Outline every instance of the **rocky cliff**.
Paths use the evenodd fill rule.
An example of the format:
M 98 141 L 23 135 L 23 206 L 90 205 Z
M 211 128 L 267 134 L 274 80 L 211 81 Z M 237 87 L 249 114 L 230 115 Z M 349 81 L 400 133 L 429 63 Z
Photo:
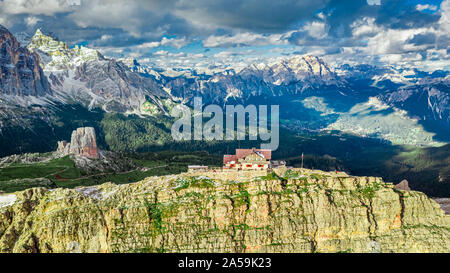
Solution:
M 50 86 L 40 66 L 40 59 L 38 55 L 21 46 L 17 40 L 7 29 L 0 25 L 0 94 L 18 95 L 25 96 L 42 96 L 51 92 Z
M 57 152 L 63 154 L 61 155 L 65 155 L 72 154 L 95 159 L 99 158 L 99 154 L 96 142 L 96 138 L 95 129 L 92 127 L 82 127 L 73 131 L 71 137 L 71 142 L 69 143 L 65 141 L 59 141 L 58 144 Z
M 0 252 L 450 252 L 450 220 L 436 202 L 419 192 L 394 190 L 392 185 L 372 177 L 351 177 L 346 175 L 296 170 L 280 176 L 273 174 L 262 176 L 249 172 L 235 181 L 220 179 L 221 173 L 209 173 L 216 179 L 185 174 L 176 176 L 150 177 L 141 182 L 125 185 L 114 185 L 109 183 L 94 187 L 49 190 L 42 188 L 36 188 L 0 197 Z

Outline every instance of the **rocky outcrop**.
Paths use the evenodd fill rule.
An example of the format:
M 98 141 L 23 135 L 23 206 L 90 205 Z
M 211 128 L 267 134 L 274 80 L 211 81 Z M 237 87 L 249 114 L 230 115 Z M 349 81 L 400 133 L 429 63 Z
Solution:
M 99 154 L 96 142 L 96 138 L 95 129 L 92 127 L 82 127 L 73 131 L 71 137 L 71 142 L 69 143 L 65 141 L 59 141 L 58 144 L 57 152 L 63 155 L 71 154 L 93 159 L 99 159 Z
M 40 59 L 38 55 L 21 46 L 17 40 L 7 29 L 0 25 L 0 94 L 4 94 L 26 96 L 43 96 L 46 94 L 52 94 L 50 86 L 40 66 Z
M 394 186 L 395 189 L 400 190 L 410 191 L 412 189 L 409 186 L 409 184 L 407 180 L 402 180 L 402 181 Z
M 328 173 L 299 172 L 288 172 L 282 177 L 272 174 L 239 182 L 220 180 L 220 173 L 210 173 L 209 177 L 190 177 L 185 174 L 175 176 L 151 177 L 137 183 L 124 185 L 105 184 L 98 186 L 73 189 L 57 189 L 49 191 L 43 188 L 35 188 L 10 195 L 0 210 L 0 252 L 450 252 L 450 218 L 444 214 L 437 203 L 419 192 L 394 190 L 392 184 L 383 183 L 380 178 L 339 176 Z

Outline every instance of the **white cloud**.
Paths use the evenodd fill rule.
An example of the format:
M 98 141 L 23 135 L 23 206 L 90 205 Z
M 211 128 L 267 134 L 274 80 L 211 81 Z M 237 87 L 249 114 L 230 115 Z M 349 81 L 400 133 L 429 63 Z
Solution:
M 36 14 L 53 15 L 57 13 L 65 12 L 73 10 L 73 7 L 69 6 L 66 0 L 4 0 L 0 2 L 0 10 L 8 14 Z
M 157 52 L 153 53 L 153 55 L 158 56 L 167 56 L 169 52 L 164 50 L 158 50 L 160 51 L 155 51 Z
M 325 38 L 327 35 L 327 31 L 326 24 L 323 22 L 314 21 L 312 22 L 307 24 L 303 27 L 303 31 L 305 31 L 312 37 L 320 39 L 321 38 Z
M 160 43 L 161 46 L 170 46 L 179 49 L 187 45 L 188 43 L 185 38 L 178 38 L 180 39 L 173 38 L 169 38 L 163 37 L 163 38 Z
M 111 40 L 113 38 L 112 35 L 102 35 L 100 39 L 100 40 L 105 41 Z
M 450 0 L 446 0 L 441 3 L 441 7 L 440 9 L 441 15 L 440 19 L 438 23 L 440 29 L 443 33 L 444 35 L 449 36 L 450 30 Z
M 143 49 L 149 49 L 159 47 L 161 43 L 156 41 L 154 42 L 148 42 L 137 45 L 136 48 Z
M 243 54 L 244 53 L 239 53 L 231 51 L 221 51 L 221 52 L 214 54 L 214 58 L 228 58 L 234 56 Z
M 156 42 L 149 42 L 141 44 L 136 46 L 136 48 L 141 49 L 147 49 L 156 48 L 162 46 L 168 46 L 173 47 L 179 49 L 189 44 L 189 42 L 185 39 L 187 38 L 169 38 L 163 37 L 160 42 L 154 41 Z
M 91 0 L 82 2 L 81 6 L 72 7 L 72 11 L 67 17 L 72 20 L 79 26 L 84 28 L 90 26 L 109 28 L 117 28 L 125 30 L 135 37 L 141 37 L 144 31 L 151 29 L 152 34 L 156 37 L 164 35 L 166 30 L 166 26 L 163 19 L 164 13 L 158 1 L 138 1 L 106 0 Z
M 326 16 L 323 12 L 319 12 L 321 13 L 317 14 L 317 17 L 323 20 L 327 17 Z
M 28 27 L 32 27 L 36 25 L 39 21 L 40 21 L 42 20 L 34 16 L 30 16 L 25 18 L 25 22 Z
M 319 56 L 327 55 L 326 54 L 326 52 L 324 48 L 322 47 L 309 47 L 305 50 L 306 55 Z
M 190 43 L 184 38 L 169 38 L 163 37 L 160 41 L 148 42 L 137 45 L 135 48 L 140 49 L 149 49 L 156 48 L 162 46 L 169 46 L 175 48 L 180 49 Z
M 419 4 L 415 6 L 418 11 L 429 10 L 435 11 L 437 10 L 437 6 L 428 4 Z
M 367 0 L 368 5 L 381 5 L 381 0 Z
M 368 41 L 367 52 L 372 55 L 377 54 L 389 54 L 407 52 L 425 49 L 425 46 L 416 46 L 407 42 L 411 39 L 417 34 L 422 34 L 427 33 L 428 29 L 424 28 L 420 28 L 418 29 L 385 29 L 373 37 L 369 38 Z
M 375 24 L 375 18 L 371 17 L 365 17 L 356 21 L 351 25 L 353 37 L 369 36 L 372 36 L 380 32 L 381 28 Z
M 230 36 L 222 35 L 224 36 L 211 36 L 202 42 L 205 47 L 223 47 L 246 46 L 252 46 L 275 45 L 288 44 L 284 34 L 263 35 L 261 34 L 246 32 L 240 33 Z

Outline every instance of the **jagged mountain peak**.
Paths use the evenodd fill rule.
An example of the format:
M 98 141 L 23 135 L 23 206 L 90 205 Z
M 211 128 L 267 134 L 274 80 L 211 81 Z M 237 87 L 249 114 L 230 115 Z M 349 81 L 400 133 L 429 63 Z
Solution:
M 295 55 L 291 57 L 279 59 L 271 63 L 259 63 L 251 64 L 240 72 L 242 75 L 247 76 L 253 75 L 263 77 L 265 82 L 271 83 L 277 85 L 288 85 L 301 82 L 304 83 L 306 88 L 313 86 L 330 85 L 341 85 L 337 76 L 327 63 L 319 57 L 308 55 Z
M 319 57 L 310 55 L 303 55 L 305 56 L 298 55 L 294 55 L 293 57 L 283 60 L 283 64 L 287 67 L 291 69 L 295 72 L 309 72 L 315 75 L 323 75 L 333 73 L 331 69 L 325 61 Z
M 88 61 L 105 59 L 104 58 L 101 53 L 94 49 L 92 49 L 82 46 L 75 45 L 75 48 L 70 48 L 67 43 L 60 41 L 49 35 L 44 34 L 39 28 L 31 39 L 27 47 L 30 50 L 35 51 L 42 57 L 44 69 L 52 71 L 57 70 L 70 70 Z
M 305 62 L 312 63 L 320 63 L 325 64 L 325 61 L 321 58 L 317 56 L 311 55 L 300 55 L 297 54 L 283 60 L 289 63 L 298 64 L 300 64 Z
M 37 49 L 50 55 L 60 55 L 64 54 L 69 55 L 70 51 L 69 46 L 65 43 L 56 39 L 50 35 L 45 35 L 39 28 L 32 37 L 29 44 L 28 43 L 27 48 L 31 50 Z

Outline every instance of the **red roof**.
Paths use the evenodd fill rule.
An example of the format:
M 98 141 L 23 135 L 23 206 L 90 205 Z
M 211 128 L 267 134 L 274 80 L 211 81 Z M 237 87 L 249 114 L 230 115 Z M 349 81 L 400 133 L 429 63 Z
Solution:
M 259 154 L 263 155 L 266 160 L 271 160 L 271 150 L 265 149 L 236 149 L 236 155 L 238 159 L 244 158 L 250 154 L 254 152 L 261 153 Z
M 236 161 L 239 159 L 245 158 L 245 157 L 254 152 L 255 152 L 261 155 L 267 160 L 271 160 L 271 150 L 265 149 L 256 149 L 252 148 L 254 149 L 236 149 L 236 155 L 224 155 L 223 159 L 223 163 L 225 164 L 230 162 L 232 161 Z
M 236 163 L 237 159 L 236 155 L 224 155 L 223 160 L 223 164 L 226 164 L 232 161 L 235 161 Z

